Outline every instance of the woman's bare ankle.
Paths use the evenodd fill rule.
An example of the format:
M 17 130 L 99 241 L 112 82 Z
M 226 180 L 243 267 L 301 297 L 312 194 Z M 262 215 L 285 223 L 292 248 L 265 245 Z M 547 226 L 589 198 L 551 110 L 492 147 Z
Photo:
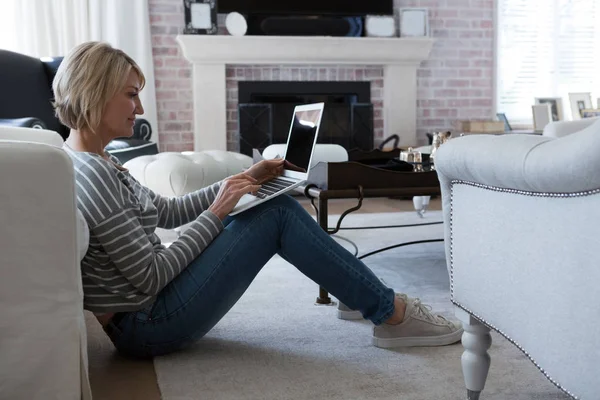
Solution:
M 387 320 L 386 319 L 385 323 L 391 325 L 395 325 L 401 323 L 404 319 L 406 308 L 406 303 L 399 298 L 395 296 L 394 303 L 394 312 L 391 317 Z

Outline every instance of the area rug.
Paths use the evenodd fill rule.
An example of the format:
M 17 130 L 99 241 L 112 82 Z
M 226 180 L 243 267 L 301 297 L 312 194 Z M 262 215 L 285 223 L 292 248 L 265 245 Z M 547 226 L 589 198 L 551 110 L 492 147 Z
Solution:
M 378 349 L 371 345 L 371 324 L 366 321 L 344 321 L 336 318 L 336 307 L 315 305 L 318 286 L 277 255 L 263 269 L 239 302 L 209 334 L 188 350 L 155 359 L 155 367 L 163 400 L 209 399 L 214 400 L 315 400 L 319 399 L 454 400 L 466 398 L 460 364 L 462 349 L 460 344 L 438 348 Z M 448 315 L 452 315 L 443 243 L 430 243 L 394 249 L 365 258 L 365 263 L 391 287 L 418 297 Z M 493 334 L 491 369 L 482 400 L 551 400 L 568 398 L 547 380 L 522 353 L 500 336 Z M 340 231 L 340 242 L 353 252 L 353 248 L 344 238 L 358 245 L 360 254 L 397 243 L 416 240 L 441 238 L 443 234 L 442 224 L 418 227 Z M 364 214 L 350 215 L 342 226 L 363 226 L 394 225 L 439 221 L 442 217 L 440 212 L 430 212 L 422 220 L 414 213 Z

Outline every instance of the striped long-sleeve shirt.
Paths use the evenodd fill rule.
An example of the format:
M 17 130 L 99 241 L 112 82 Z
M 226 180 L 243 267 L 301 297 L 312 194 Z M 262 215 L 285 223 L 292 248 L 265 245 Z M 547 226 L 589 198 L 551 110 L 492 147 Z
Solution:
M 184 196 L 173 198 L 163 197 L 143 186 L 126 171 L 119 169 L 111 162 L 94 153 L 76 152 L 65 145 L 64 150 L 72 157 L 75 170 L 77 205 L 84 216 L 90 231 L 89 247 L 81 265 L 85 308 L 96 313 L 138 310 L 153 302 L 157 294 L 199 255 L 223 229 L 222 221 L 207 209 L 217 196 L 220 182 Z M 192 222 L 187 230 L 167 248 L 160 241 L 154 231 L 158 227 L 169 229 Z M 118 163 L 117 158 L 111 157 L 112 162 Z

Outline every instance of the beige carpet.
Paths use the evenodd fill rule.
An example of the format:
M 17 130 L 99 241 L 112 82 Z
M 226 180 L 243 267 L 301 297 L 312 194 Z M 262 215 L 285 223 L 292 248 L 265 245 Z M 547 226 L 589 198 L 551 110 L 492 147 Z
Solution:
M 189 350 L 155 359 L 155 367 L 162 396 L 166 400 L 217 399 L 303 400 L 330 399 L 354 399 L 453 400 L 465 398 L 460 363 L 462 345 L 456 345 L 439 348 L 419 348 L 392 350 L 378 349 L 370 345 L 371 325 L 364 321 L 343 321 L 337 319 L 335 307 L 314 305 L 318 287 L 281 258 L 275 257 L 265 267 L 240 301 L 212 331 Z M 442 242 L 395 249 L 367 258 L 366 263 L 392 287 L 419 297 L 448 314 L 452 314 Z M 491 350 L 492 366 L 482 400 L 500 400 L 567 399 L 520 352 L 501 337 L 495 335 Z M 342 235 L 356 242 L 362 253 L 398 242 L 442 237 L 442 225 L 426 227 L 354 231 L 341 231 Z M 345 225 L 403 224 L 420 221 L 413 213 L 351 215 Z M 427 215 L 426 221 L 440 220 L 442 214 L 435 212 Z

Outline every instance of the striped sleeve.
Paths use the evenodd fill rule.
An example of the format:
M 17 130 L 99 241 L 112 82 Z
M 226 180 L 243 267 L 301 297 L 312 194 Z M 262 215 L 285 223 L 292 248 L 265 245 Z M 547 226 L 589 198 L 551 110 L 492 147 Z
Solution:
M 214 202 L 220 187 L 221 181 L 214 184 L 183 196 L 168 198 L 155 193 L 146 187 L 148 193 L 158 211 L 158 227 L 166 229 L 172 229 L 191 222 L 208 209 L 210 205 Z
M 209 211 L 203 212 L 178 239 L 167 248 L 158 250 L 154 249 L 139 221 L 141 216 L 138 208 L 132 207 L 118 210 L 92 228 L 92 232 L 101 244 L 115 266 L 128 281 L 141 292 L 150 295 L 156 295 L 170 282 L 193 260 L 202 252 L 223 229 L 223 225 L 219 218 Z

